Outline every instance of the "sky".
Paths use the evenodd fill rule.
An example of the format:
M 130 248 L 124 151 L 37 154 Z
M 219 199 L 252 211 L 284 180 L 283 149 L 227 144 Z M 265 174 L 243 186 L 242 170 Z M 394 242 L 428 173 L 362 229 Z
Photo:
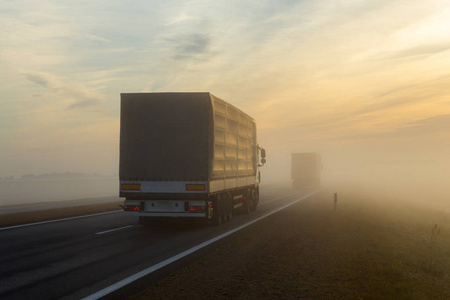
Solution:
M 262 171 L 266 179 L 289 178 L 290 155 L 294 152 L 321 152 L 325 174 L 340 177 L 383 177 L 407 175 L 417 181 L 450 182 L 450 1 L 359 0 L 195 1 L 128 1 L 2 0 L 0 7 L 0 177 L 70 171 L 118 175 L 120 92 L 190 92 L 207 91 L 235 105 L 256 119 L 260 145 L 267 149 L 268 162 Z

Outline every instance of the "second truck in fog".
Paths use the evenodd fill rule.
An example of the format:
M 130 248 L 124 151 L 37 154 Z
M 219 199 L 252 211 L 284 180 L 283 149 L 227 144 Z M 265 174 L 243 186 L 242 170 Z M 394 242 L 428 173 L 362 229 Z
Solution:
M 149 220 L 157 218 L 189 217 L 203 219 L 218 224 L 231 219 L 234 209 L 240 207 L 247 212 L 256 208 L 259 201 L 259 190 L 260 174 L 257 168 L 265 163 L 265 150 L 257 146 L 256 125 L 254 119 L 235 107 L 209 93 L 121 93 L 120 164 L 120 196 L 125 197 L 124 208 L 127 214 L 138 216 L 140 223 L 146 225 Z
M 321 156 L 317 153 L 292 153 L 291 177 L 293 180 L 293 188 L 301 190 L 311 190 L 316 189 L 320 187 L 320 178 L 322 170 Z

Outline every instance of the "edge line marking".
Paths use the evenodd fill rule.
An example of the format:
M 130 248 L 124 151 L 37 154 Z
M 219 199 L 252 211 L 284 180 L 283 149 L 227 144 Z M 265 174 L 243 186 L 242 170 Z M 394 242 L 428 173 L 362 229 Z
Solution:
M 135 281 L 160 269 L 197 251 L 217 241 L 243 229 L 277 212 L 295 204 L 321 191 L 322 189 L 308 194 L 292 202 L 267 213 L 251 221 L 213 238 L 176 255 L 152 266 L 113 284 L 101 290 L 82 299 L 83 300 L 95 300 L 105 296 Z
M 123 212 L 123 210 L 116 210 L 112 211 L 106 212 L 91 214 L 73 217 L 52 220 L 40 222 L 24 224 L 0 228 L 0 231 L 24 227 L 39 225 L 50 223 L 59 222 L 76 219 L 84 218 L 101 215 L 114 213 Z
M 133 227 L 135 225 L 127 225 L 129 226 L 125 226 L 118 228 L 113 229 L 100 232 L 94 233 L 97 235 L 103 234 L 111 232 L 116 231 L 127 228 Z

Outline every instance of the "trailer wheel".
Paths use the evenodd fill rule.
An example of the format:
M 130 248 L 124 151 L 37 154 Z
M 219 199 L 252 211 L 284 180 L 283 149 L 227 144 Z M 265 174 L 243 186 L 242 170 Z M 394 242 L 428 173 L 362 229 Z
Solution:
M 251 210 L 253 201 L 252 198 L 252 194 L 250 190 L 247 190 L 246 196 L 243 204 L 243 210 L 244 214 L 249 214 Z
M 223 197 L 220 193 L 217 197 L 216 201 L 213 202 L 213 216 L 212 221 L 213 225 L 218 226 L 222 224 L 223 218 L 222 219 L 223 213 L 223 203 L 222 205 L 223 199 Z
M 223 223 L 227 222 L 228 220 L 228 193 L 224 193 L 226 194 L 222 194 L 221 204 L 222 210 L 222 215 Z
M 233 212 L 233 197 L 231 193 L 227 193 L 227 200 L 228 214 L 227 218 L 229 222 L 232 218 Z

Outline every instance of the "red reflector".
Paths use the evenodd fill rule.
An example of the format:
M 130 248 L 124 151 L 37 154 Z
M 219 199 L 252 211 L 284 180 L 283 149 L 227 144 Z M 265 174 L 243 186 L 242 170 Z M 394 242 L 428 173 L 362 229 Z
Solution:
M 128 211 L 138 211 L 140 210 L 139 206 L 131 205 L 127 205 L 126 207 L 125 205 L 125 210 Z
M 204 184 L 186 184 L 186 191 L 205 191 L 206 189 L 206 185 Z
M 191 206 L 190 209 L 191 212 L 203 212 L 205 211 L 205 207 L 203 206 Z

